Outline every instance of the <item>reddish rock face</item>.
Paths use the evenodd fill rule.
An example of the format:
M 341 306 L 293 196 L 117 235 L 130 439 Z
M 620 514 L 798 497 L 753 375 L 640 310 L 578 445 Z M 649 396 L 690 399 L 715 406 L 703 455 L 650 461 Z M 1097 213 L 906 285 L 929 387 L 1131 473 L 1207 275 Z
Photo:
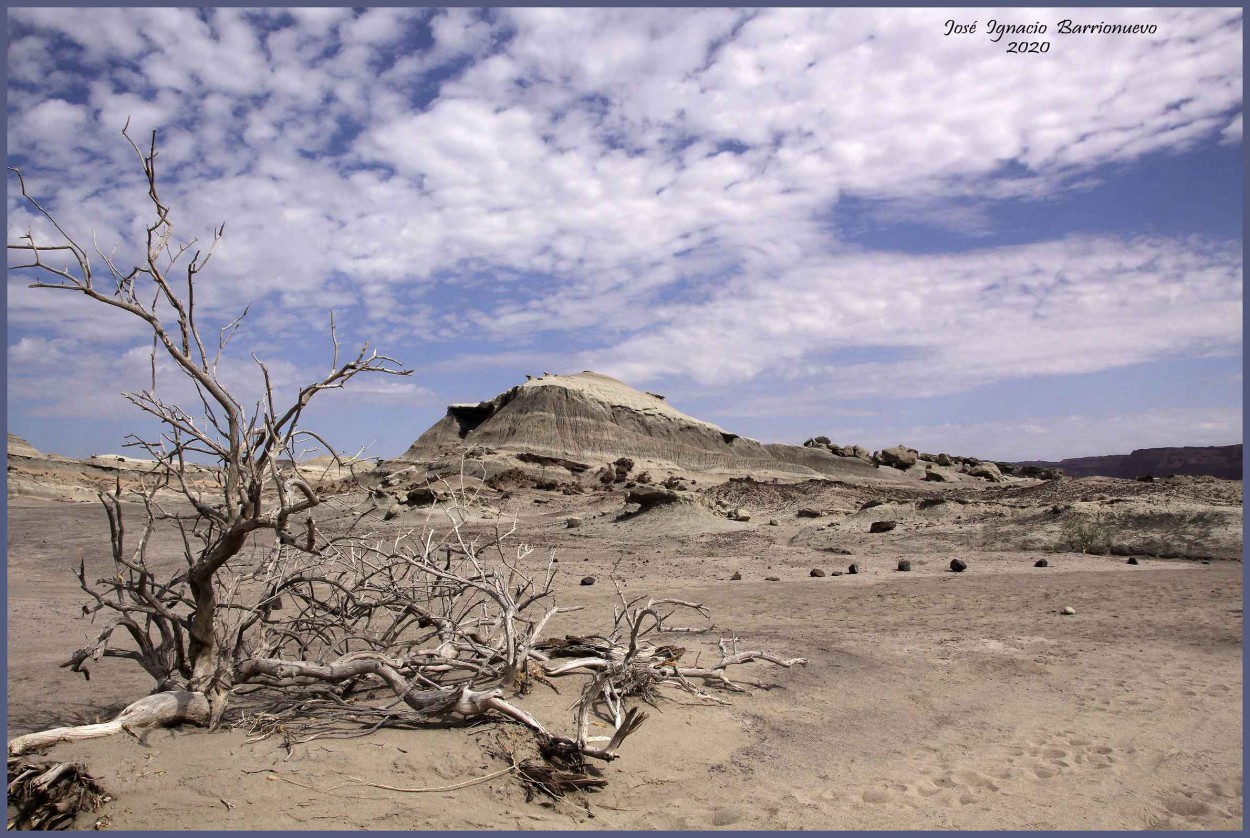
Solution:
M 1072 458 L 1056 462 L 1042 461 L 1030 461 L 1021 465 L 1062 469 L 1069 477 L 1103 476 L 1130 479 L 1145 476 L 1163 477 L 1170 474 L 1187 475 L 1202 475 L 1227 479 L 1241 479 L 1243 464 L 1242 444 L 1228 446 L 1151 448 L 1134 450 L 1131 454 Z

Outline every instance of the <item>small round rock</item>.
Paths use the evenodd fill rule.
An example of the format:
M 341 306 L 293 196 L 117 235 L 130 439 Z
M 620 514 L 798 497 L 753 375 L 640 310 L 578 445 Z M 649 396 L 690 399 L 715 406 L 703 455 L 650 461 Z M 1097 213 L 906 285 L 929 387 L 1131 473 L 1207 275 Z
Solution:
M 911 564 L 910 560 L 904 559 L 898 561 L 897 570 L 905 572 L 911 571 Z
M 849 574 L 858 574 L 860 570 L 858 563 L 853 563 L 849 565 L 847 572 Z
M 594 585 L 596 581 L 595 577 L 591 576 L 585 576 L 580 581 L 581 586 L 589 586 Z
M 1049 566 L 1048 559 L 1043 558 L 1036 561 L 1034 565 L 1035 567 L 1044 568 Z
M 1075 609 L 1070 606 L 1066 606 L 1059 612 L 1063 615 L 1075 615 L 1076 612 Z
M 818 568 L 814 568 L 809 571 L 809 576 L 814 578 L 825 577 L 826 575 L 825 571 Z
M 1131 557 L 1127 559 L 1126 564 L 1133 565 L 1137 565 L 1140 563 L 1136 557 Z
M 960 559 L 956 558 L 951 560 L 950 565 L 950 570 L 953 572 L 962 572 L 967 569 L 967 563 Z

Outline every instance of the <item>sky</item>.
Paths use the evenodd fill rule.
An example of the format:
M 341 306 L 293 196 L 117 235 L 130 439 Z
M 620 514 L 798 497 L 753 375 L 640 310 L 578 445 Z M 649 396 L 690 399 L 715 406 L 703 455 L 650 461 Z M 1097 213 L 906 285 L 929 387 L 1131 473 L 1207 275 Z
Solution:
M 330 311 L 344 350 L 365 342 L 413 370 L 412 376 L 364 378 L 319 397 L 304 418 L 343 451 L 395 457 L 455 402 L 485 400 L 533 375 L 593 370 L 665 396 L 679 410 L 759 441 L 800 443 L 816 434 L 873 449 L 894 445 L 1006 460 L 1059 459 L 1162 446 L 1242 442 L 1242 18 L 1241 9 L 727 9 L 8 9 L 8 162 L 69 233 L 122 265 L 135 264 L 151 214 L 137 157 L 120 132 L 125 124 L 144 147 L 157 132 L 159 186 L 179 240 L 206 244 L 223 221 L 226 231 L 195 291 L 201 326 L 207 337 L 248 310 L 220 365 L 223 379 L 247 398 L 256 398 L 260 357 L 284 394 L 327 373 L 331 362 Z M 150 386 L 150 338 L 140 322 L 67 291 L 29 288 L 31 274 L 10 270 L 7 288 L 7 427 L 42 450 L 72 456 L 121 451 L 126 434 L 151 428 L 120 393 Z M 987 31 L 989 22 L 1047 25 L 1045 54 L 1012 54 Z M 11 175 L 6 209 L 10 244 L 29 231 L 51 244 L 54 232 L 26 206 Z M 1059 34 L 1062 20 L 1153 25 L 1154 34 Z M 164 360 L 157 369 L 157 395 L 194 406 L 194 395 Z M 947 35 L 947 21 L 978 22 L 977 33 Z

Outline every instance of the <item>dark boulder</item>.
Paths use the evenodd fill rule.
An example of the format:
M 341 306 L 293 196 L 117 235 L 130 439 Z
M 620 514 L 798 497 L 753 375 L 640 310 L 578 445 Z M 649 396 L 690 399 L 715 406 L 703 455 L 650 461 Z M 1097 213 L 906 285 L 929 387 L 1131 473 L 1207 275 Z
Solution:
M 826 575 L 825 571 L 818 568 L 814 568 L 809 571 L 809 576 L 815 578 L 825 577 Z
M 962 572 L 967 569 L 967 563 L 961 559 L 957 558 L 951 560 L 950 565 L 951 572 Z
M 912 568 L 910 560 L 904 559 L 898 561 L 897 570 L 905 572 L 911 571 Z
M 847 573 L 853 575 L 860 573 L 858 563 L 853 563 L 848 566 Z
M 880 464 L 901 469 L 907 468 L 915 464 L 919 458 L 917 452 L 901 444 L 894 447 L 882 449 L 876 457 Z
M 1043 558 L 1036 561 L 1034 566 L 1044 568 L 1049 566 L 1048 560 Z
M 869 530 L 870 533 L 881 533 L 890 531 L 896 528 L 899 522 L 890 520 L 883 520 L 881 521 L 876 521 L 871 524 Z
M 428 486 L 413 489 L 408 491 L 406 495 L 406 503 L 410 506 L 425 506 L 434 504 L 438 502 L 446 500 L 448 496 L 446 492 Z
M 581 586 L 589 586 L 594 585 L 596 581 L 595 577 L 591 576 L 585 576 L 580 581 Z

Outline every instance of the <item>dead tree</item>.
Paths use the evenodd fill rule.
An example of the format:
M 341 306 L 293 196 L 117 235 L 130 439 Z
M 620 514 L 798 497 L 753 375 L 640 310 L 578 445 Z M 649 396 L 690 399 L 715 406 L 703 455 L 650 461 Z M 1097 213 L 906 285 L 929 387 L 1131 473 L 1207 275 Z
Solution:
M 432 494 L 436 519 L 417 529 L 384 523 L 374 497 L 319 493 L 294 465 L 305 439 L 333 449 L 299 422 L 314 396 L 364 373 L 408 375 L 393 359 L 364 349 L 342 364 L 331 318 L 334 358 L 327 376 L 300 389 L 293 403 L 279 407 L 266 367 L 257 359 L 265 386 L 260 401 L 248 411 L 217 377 L 220 358 L 240 319 L 221 329 L 210 354 L 196 320 L 195 285 L 213 250 L 173 244 L 170 212 L 157 193 L 155 135 L 147 153 L 130 141 L 142 165 L 155 218 L 147 228 L 143 263 L 124 273 L 97 248 L 106 276 L 102 287 L 88 253 L 28 191 L 19 171 L 21 194 L 60 236 L 47 243 L 30 231 L 9 248 L 28 257 L 13 269 L 36 271 L 34 287 L 70 291 L 129 313 L 147 325 L 153 335 L 153 364 L 162 351 L 195 386 L 200 405 L 195 415 L 156 396 L 156 385 L 126 397 L 161 423 L 158 439 L 130 439 L 156 463 L 146 482 L 127 495 L 119 479 L 113 492 L 100 494 L 110 526 L 113 575 L 89 580 L 84 562 L 77 572 L 88 616 L 107 615 L 96 637 L 63 664 L 89 678 L 91 663 L 107 656 L 135 661 L 154 679 L 154 693 L 128 706 L 113 722 L 32 733 L 9 741 L 10 756 L 59 742 L 182 722 L 215 728 L 232 705 L 232 720 L 262 737 L 280 731 L 294 741 L 366 733 L 379 727 L 491 714 L 525 726 L 548 759 L 575 767 L 586 757 L 609 761 L 646 716 L 629 699 L 654 702 L 664 686 L 716 701 L 704 686 L 744 689 L 725 675 L 728 668 L 758 660 L 785 667 L 807 663 L 758 651 L 738 652 L 732 640 L 722 640 L 720 661 L 706 666 L 680 664 L 682 648 L 656 643 L 661 634 L 697 631 L 668 622 L 679 610 L 708 616 L 700 604 L 671 599 L 621 601 L 607 636 L 544 640 L 556 615 L 574 609 L 555 604 L 556 561 L 514 541 L 515 532 L 474 518 L 477 498 L 460 484 Z M 583 677 L 573 736 L 552 732 L 519 704 L 534 682 L 575 674 Z M 183 563 L 165 572 L 150 544 L 160 527 L 173 527 L 181 539 Z M 612 734 L 597 738 L 587 735 L 594 714 L 611 722 Z M 131 500 L 142 508 L 138 532 L 128 528 Z M 213 460 L 212 469 L 191 465 L 192 454 Z
M 321 499 L 298 474 L 279 460 L 295 460 L 296 447 L 316 435 L 299 427 L 304 410 L 319 392 L 340 387 L 361 373 L 410 375 L 390 358 L 365 348 L 342 364 L 336 337 L 330 373 L 300 389 L 293 403 L 279 407 L 265 364 L 256 359 L 265 383 L 263 399 L 250 411 L 224 386 L 217 372 L 225 346 L 238 329 L 242 316 L 219 330 L 215 344 L 207 346 L 197 321 L 195 286 L 225 228 L 216 229 L 207 248 L 174 243 L 170 209 L 158 195 L 156 135 L 145 154 L 123 129 L 142 166 L 154 219 L 147 225 L 144 256 L 139 264 L 124 272 L 107 253 L 92 247 L 105 275 L 99 277 L 90 254 L 29 192 L 21 172 L 13 168 L 25 200 L 59 235 L 52 241 L 37 239 L 33 229 L 7 248 L 28 258 L 9 269 L 34 271 L 38 278 L 31 287 L 72 292 L 125 312 L 146 324 L 153 337 L 152 388 L 125 395 L 134 404 L 157 419 L 163 430 L 156 440 L 130 439 L 158 462 L 157 481 L 143 496 L 150 515 L 135 548 L 127 556 L 120 493 L 105 500 L 111 529 L 113 558 L 119 572 L 112 599 L 94 591 L 94 608 L 114 610 L 115 616 L 87 656 L 104 654 L 111 631 L 123 627 L 139 647 L 134 654 L 164 690 L 187 691 L 208 701 L 210 724 L 222 716 L 235 673 L 218 626 L 218 575 L 258 532 L 271 532 L 281 545 L 315 550 L 315 520 L 307 516 L 307 535 L 290 530 L 296 519 L 319 505 Z M 187 561 L 186 570 L 164 583 L 155 580 L 146 563 L 146 542 L 159 518 L 171 520 L 182 533 Z M 157 352 L 163 352 L 194 385 L 200 404 L 198 417 L 156 395 Z M 189 480 L 189 455 L 208 455 L 217 465 L 213 486 Z M 173 489 L 190 507 L 190 512 L 158 513 L 151 507 L 157 489 Z M 170 710 L 159 721 L 176 721 L 182 712 Z M 178 708 L 199 702 L 177 701 Z

